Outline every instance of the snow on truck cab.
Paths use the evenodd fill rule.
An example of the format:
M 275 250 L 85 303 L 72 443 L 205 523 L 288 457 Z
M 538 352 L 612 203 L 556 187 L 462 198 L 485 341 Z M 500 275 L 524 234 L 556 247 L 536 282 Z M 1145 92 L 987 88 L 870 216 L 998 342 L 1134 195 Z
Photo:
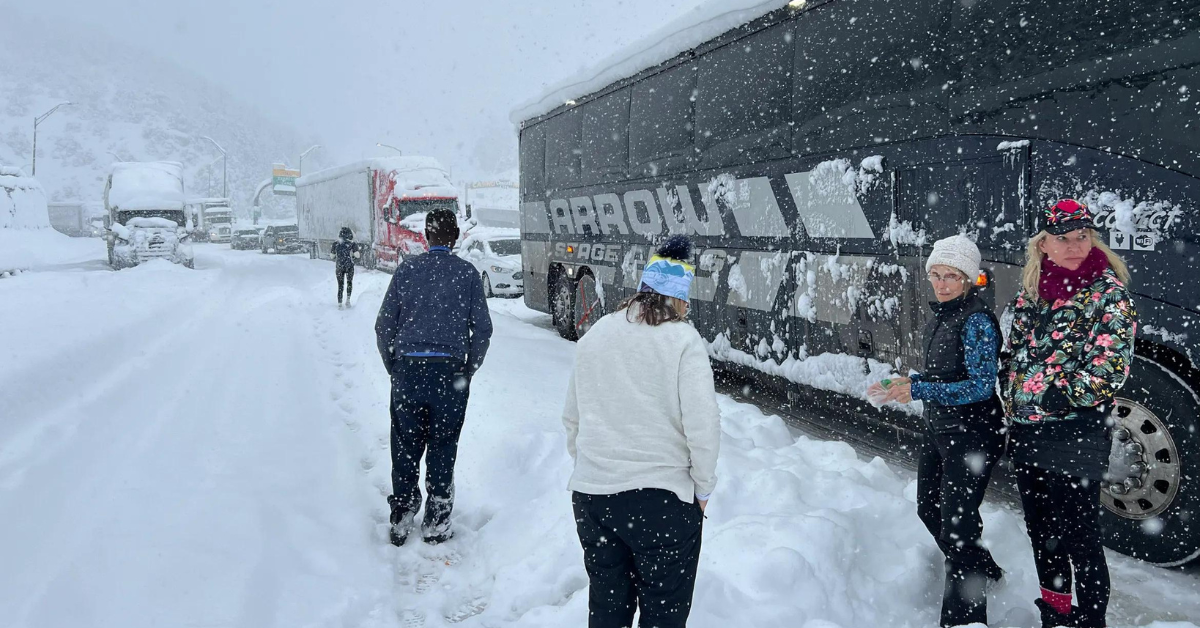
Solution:
M 105 185 L 104 196 L 108 233 L 106 238 L 110 265 L 115 269 L 130 267 L 152 259 L 164 259 L 191 268 L 195 264 L 192 248 L 188 240 L 190 227 L 185 204 L 182 165 L 176 162 L 115 162 Z
M 923 266 L 935 240 L 966 231 L 983 253 L 984 298 L 1001 316 L 1018 291 L 1027 238 L 1042 226 L 1041 210 L 1056 198 L 1073 197 L 1091 205 L 1099 234 L 1129 264 L 1140 323 L 1130 378 L 1113 403 L 1111 464 L 1101 491 L 1104 543 L 1115 550 L 1161 565 L 1183 564 L 1200 555 L 1200 303 L 1197 298 L 1200 179 L 1200 100 L 1193 95 L 1200 15 L 1190 3 L 1104 3 L 1102 11 L 1086 0 L 1023 4 L 929 0 L 919 11 L 897 0 L 831 0 L 805 3 L 764 3 L 738 27 L 724 20 L 681 20 L 513 112 L 520 129 L 519 152 L 525 302 L 550 315 L 561 334 L 573 339 L 637 288 L 640 272 L 655 244 L 672 232 L 691 236 L 696 251 L 690 320 L 709 343 L 713 363 L 774 394 L 784 415 L 801 404 L 818 412 L 793 418 L 825 430 L 875 440 L 903 457 L 925 431 L 916 410 L 873 409 L 865 398 L 866 383 L 921 367 L 921 343 L 931 295 Z M 1071 47 L 1045 46 L 1060 34 L 1067 14 Z
M 412 156 L 366 160 L 305 175 L 297 180 L 297 197 L 299 236 L 314 258 L 330 259 L 330 246 L 337 240 L 342 227 L 350 227 L 357 241 L 366 245 L 362 262 L 364 266 L 393 270 L 405 256 L 419 254 L 428 248 L 424 237 L 424 216 L 431 210 L 445 208 L 458 213 L 458 194 L 439 162 L 433 158 Z

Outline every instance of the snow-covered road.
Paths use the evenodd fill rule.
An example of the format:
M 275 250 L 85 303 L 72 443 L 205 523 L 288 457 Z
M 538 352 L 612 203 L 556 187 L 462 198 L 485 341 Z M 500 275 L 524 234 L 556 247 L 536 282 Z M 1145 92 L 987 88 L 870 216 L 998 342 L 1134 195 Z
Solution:
M 564 485 L 571 470 L 559 416 L 574 347 L 550 331 L 548 318 L 514 301 L 492 300 L 496 334 L 487 362 L 475 380 L 457 469 L 456 539 L 436 551 L 415 541 L 398 550 L 386 544 L 386 496 L 389 486 L 387 379 L 375 351 L 372 325 L 388 276 L 364 271 L 357 276 L 353 310 L 335 309 L 333 270 L 327 262 L 197 245 L 197 271 L 160 263 L 114 273 L 94 262 L 0 279 L 0 627 L 276 626 L 581 626 L 586 624 L 586 579 Z M 719 487 L 711 504 L 691 625 L 698 627 L 935 626 L 941 576 L 937 550 L 916 517 L 912 476 L 876 460 L 863 461 L 845 444 L 797 437 L 777 418 L 722 397 L 724 428 Z M 1119 627 L 1176 621 L 1200 622 L 1200 581 L 1193 571 L 1165 571 L 1113 555 L 1115 594 L 1110 619 Z M 988 505 L 985 535 L 1009 577 L 992 598 L 992 626 L 1033 626 L 1036 582 L 1018 511 Z

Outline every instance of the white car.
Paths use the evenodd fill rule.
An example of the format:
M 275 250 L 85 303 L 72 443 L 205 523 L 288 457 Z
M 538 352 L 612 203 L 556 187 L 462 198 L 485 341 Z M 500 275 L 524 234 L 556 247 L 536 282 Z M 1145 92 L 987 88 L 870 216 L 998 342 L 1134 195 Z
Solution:
M 489 298 L 495 296 L 518 296 L 523 294 L 523 273 L 521 257 L 521 241 L 518 234 L 509 235 L 479 234 L 468 233 L 457 250 L 457 254 L 473 264 L 480 273 L 483 281 L 485 294 Z

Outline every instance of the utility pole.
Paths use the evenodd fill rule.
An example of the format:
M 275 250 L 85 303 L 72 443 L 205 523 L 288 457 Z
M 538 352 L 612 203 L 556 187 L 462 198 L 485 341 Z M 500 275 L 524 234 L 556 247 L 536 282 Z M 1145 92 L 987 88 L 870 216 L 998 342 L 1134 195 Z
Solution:
M 228 199 L 227 176 L 227 153 L 217 142 L 210 137 L 206 136 L 201 136 L 205 139 L 211 142 L 222 154 L 223 172 L 223 198 Z
M 299 163 L 299 168 L 298 170 L 302 176 L 303 174 L 303 161 L 304 157 L 313 151 L 321 147 L 320 145 L 315 145 L 300 154 Z
M 31 176 L 36 176 L 36 162 L 37 140 L 37 128 L 41 123 L 58 109 L 63 106 L 73 104 L 68 101 L 64 101 L 43 114 L 34 118 L 33 147 L 32 169 Z

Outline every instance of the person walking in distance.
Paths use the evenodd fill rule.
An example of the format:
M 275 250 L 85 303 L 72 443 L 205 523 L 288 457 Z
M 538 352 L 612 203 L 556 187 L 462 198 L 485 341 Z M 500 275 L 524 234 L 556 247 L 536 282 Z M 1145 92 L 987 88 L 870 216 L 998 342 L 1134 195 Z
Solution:
M 939 624 L 945 627 L 987 622 L 986 582 L 1001 579 L 1002 571 L 981 541 L 983 523 L 979 511 L 993 468 L 1004 451 L 1004 413 L 996 391 L 998 361 L 1001 339 L 999 321 L 974 288 L 980 269 L 981 255 L 975 243 L 965 236 L 957 235 L 936 242 L 925 266 L 936 301 L 930 304 L 933 314 L 924 331 L 924 371 L 911 377 L 875 384 L 867 391 L 871 398 L 907 403 L 915 399 L 924 402 L 925 433 L 919 457 L 917 512 L 945 557 L 945 583 Z
M 436 545 L 452 538 L 451 519 L 454 497 L 453 476 L 459 438 L 465 418 L 471 380 L 484 361 L 493 330 L 480 276 L 469 262 L 450 254 L 450 247 L 460 236 L 455 214 L 450 210 L 435 210 L 427 213 L 425 231 L 429 252 L 404 260 L 394 273 L 376 321 L 378 351 L 391 377 L 391 440 L 393 492 L 387 499 L 391 508 L 390 542 L 401 547 L 416 527 L 416 516 L 422 505 L 419 476 L 421 458 L 425 458 L 427 496 L 421 528 L 424 542 Z
M 349 307 L 353 287 L 354 263 L 360 257 L 359 246 L 354 240 L 353 231 L 348 227 L 342 227 L 339 234 L 339 240 L 331 245 L 331 254 L 335 262 L 335 271 L 338 287 L 337 297 L 339 309 L 343 306 L 343 287 L 345 290 L 345 306 Z
M 720 417 L 706 344 L 698 332 L 686 322 L 690 284 L 694 277 L 689 240 L 676 235 L 663 244 L 644 267 L 639 292 L 597 322 L 579 341 L 563 414 L 568 450 L 575 463 L 569 483 L 577 529 L 589 578 L 589 628 L 632 627 L 635 611 L 640 611 L 639 627 L 683 628 L 690 612 L 700 552 L 703 512 L 716 483 L 715 471 L 720 438 Z
M 1110 579 L 1102 542 L 1099 519 L 1101 481 L 1107 469 L 1111 443 L 1107 424 L 1115 395 L 1128 379 L 1137 327 L 1137 314 L 1127 285 L 1131 275 L 1123 261 L 1100 240 L 1089 208 L 1073 199 L 1062 199 L 1046 209 L 1042 230 L 1029 240 L 1021 288 L 1012 306 L 1014 314 L 1007 340 L 1007 374 L 1001 377 L 1001 397 L 1012 425 L 1010 449 L 1041 590 L 1037 604 L 1044 627 L 1104 628 L 1110 592 Z M 1078 603 L 1072 605 L 1073 589 Z

